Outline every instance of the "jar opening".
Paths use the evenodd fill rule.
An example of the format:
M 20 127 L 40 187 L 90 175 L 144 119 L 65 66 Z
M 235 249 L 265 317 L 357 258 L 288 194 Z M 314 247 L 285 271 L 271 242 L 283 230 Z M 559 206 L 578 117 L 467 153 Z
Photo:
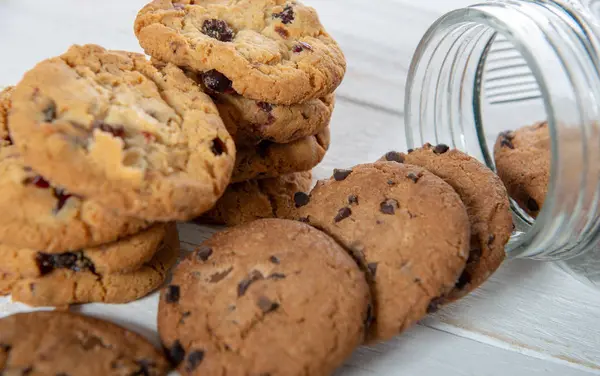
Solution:
M 600 83 L 595 35 L 588 30 L 585 20 L 574 18 L 569 9 L 555 1 L 516 1 L 506 0 L 487 3 L 449 13 L 432 26 L 418 48 L 409 75 L 405 107 L 407 143 L 411 148 L 426 143 L 444 143 L 468 153 L 494 169 L 493 147 L 499 134 L 504 131 L 547 120 L 551 147 L 550 178 L 543 207 L 535 221 L 513 202 L 515 231 L 507 248 L 508 256 L 527 257 L 548 260 L 575 257 L 600 240 L 599 191 L 600 171 L 594 167 L 600 155 Z

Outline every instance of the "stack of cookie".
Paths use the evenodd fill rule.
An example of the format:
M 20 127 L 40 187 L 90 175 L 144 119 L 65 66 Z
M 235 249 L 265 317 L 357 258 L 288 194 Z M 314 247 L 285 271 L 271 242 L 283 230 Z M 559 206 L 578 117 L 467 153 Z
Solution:
M 297 205 L 294 199 L 295 193 L 307 191 L 312 183 L 308 172 L 323 159 L 329 146 L 329 125 L 334 105 L 334 92 L 344 77 L 346 66 L 344 55 L 337 44 L 322 26 L 314 9 L 297 2 L 262 0 L 227 2 L 201 2 L 189 0 L 154 0 L 140 11 L 135 23 L 135 32 L 143 48 L 157 66 L 167 63 L 178 65 L 215 101 L 221 116 L 237 147 L 237 156 L 232 178 L 232 184 L 214 210 L 206 214 L 202 219 L 214 223 L 234 225 L 260 218 L 274 217 L 290 218 Z M 303 194 L 296 198 L 302 200 Z
M 44 61 L 28 72 L 17 86 L 2 91 L 0 110 L 0 192 L 0 294 L 12 293 L 13 300 L 36 306 L 58 306 L 90 302 L 123 303 L 143 297 L 160 286 L 179 257 L 178 231 L 172 221 L 192 219 L 210 209 L 225 190 L 234 166 L 235 146 L 214 104 L 182 70 L 170 64 L 156 68 L 145 56 L 133 53 L 108 51 L 98 46 L 73 46 L 62 56 Z

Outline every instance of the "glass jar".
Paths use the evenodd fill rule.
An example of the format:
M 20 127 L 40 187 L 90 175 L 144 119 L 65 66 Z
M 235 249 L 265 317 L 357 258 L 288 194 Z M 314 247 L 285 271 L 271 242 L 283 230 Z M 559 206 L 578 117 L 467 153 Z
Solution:
M 405 107 L 407 144 L 411 148 L 427 142 L 446 144 L 466 152 L 494 168 L 493 146 L 500 132 L 547 120 L 551 139 L 551 157 L 550 182 L 544 205 L 535 221 L 513 203 L 515 230 L 506 250 L 509 258 L 528 258 L 555 262 L 579 278 L 600 288 L 600 0 L 493 0 L 448 13 L 431 26 L 418 47 L 409 74 Z

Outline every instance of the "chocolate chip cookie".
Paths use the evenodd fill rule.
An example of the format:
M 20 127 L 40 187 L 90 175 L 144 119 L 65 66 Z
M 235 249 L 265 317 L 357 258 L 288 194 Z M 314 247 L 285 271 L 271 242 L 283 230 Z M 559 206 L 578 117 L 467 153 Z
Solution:
M 456 149 L 451 149 L 445 145 L 434 146 L 427 144 L 421 148 L 405 153 L 389 152 L 383 159 L 422 167 L 441 178 L 456 191 L 465 205 L 468 213 L 471 225 L 471 232 L 470 253 L 466 268 L 459 279 L 454 289 L 445 298 L 446 302 L 459 299 L 475 289 L 488 279 L 490 275 L 496 271 L 504 259 L 505 253 L 504 248 L 509 239 L 512 232 L 512 218 L 508 195 L 502 182 L 495 173 L 475 159 Z
M 95 246 L 113 241 L 120 237 L 135 233 L 149 226 L 149 222 L 119 215 L 114 211 L 103 207 L 97 203 L 72 194 L 63 189 L 53 186 L 44 178 L 25 165 L 16 147 L 8 136 L 7 115 L 11 105 L 10 88 L 0 93 L 0 193 L 0 243 L 9 246 L 46 250 L 46 252 L 62 252 L 69 250 Z
M 330 180 L 319 182 L 310 194 L 310 203 L 299 210 L 301 219 L 329 234 L 345 247 L 371 276 L 371 285 L 375 302 L 375 321 L 370 334 L 370 341 L 386 340 L 400 333 L 437 308 L 438 302 L 452 290 L 464 269 L 468 257 L 470 233 L 469 219 L 465 207 L 457 193 L 444 181 L 421 167 L 389 162 L 362 165 L 346 170 L 336 170 Z
M 135 23 L 135 32 L 146 53 L 158 59 L 202 73 L 207 87 L 222 93 L 237 93 L 245 97 L 269 103 L 290 105 L 322 97 L 333 92 L 342 81 L 346 68 L 345 58 L 338 45 L 322 26 L 315 10 L 297 1 L 267 0 L 244 0 L 233 2 L 218 2 L 202 0 L 154 0 L 140 11 Z
M 178 68 L 170 64 L 159 70 L 142 55 L 124 52 L 108 51 L 98 46 L 74 46 L 62 56 L 44 61 L 28 72 L 14 90 L 8 124 L 11 136 L 26 164 L 55 184 L 74 194 L 91 199 L 124 215 L 150 220 L 166 221 L 191 219 L 211 208 L 227 186 L 235 159 L 235 147 L 212 100 Z
M 508 131 L 500 134 L 496 143 L 494 151 L 497 172 L 507 189 L 510 196 L 529 214 L 536 218 L 543 206 L 548 188 L 550 175 L 551 147 L 550 133 L 547 122 L 542 122 L 533 125 L 521 128 L 515 131 Z
M 304 204 L 311 186 L 312 180 L 312 172 L 302 172 L 284 175 L 274 178 L 247 181 L 230 185 L 223 196 L 212 210 L 208 212 L 198 220 L 202 223 L 208 223 L 233 226 L 251 222 L 255 220 L 267 218 L 275 218 L 290 219 L 295 217 L 296 210 Z
M 282 144 L 292 142 L 321 132 L 329 125 L 335 102 L 333 94 L 319 99 L 314 99 L 301 104 L 297 104 L 289 106 L 277 105 L 251 100 L 238 95 L 214 94 L 213 97 L 226 126 L 238 147 L 253 146 L 264 140 Z
M 236 183 L 252 179 L 262 179 L 271 177 L 275 177 L 290 173 L 310 170 L 322 161 L 329 147 L 330 141 L 329 127 L 325 130 L 314 136 L 310 136 L 288 144 L 278 144 L 268 141 L 264 141 L 252 148 L 239 149 L 237 155 L 236 163 L 232 178 L 232 182 Z
M 364 274 L 342 248 L 331 238 L 308 225 L 293 221 L 267 219 L 257 221 L 216 234 L 177 267 L 170 285 L 163 289 L 159 303 L 158 325 L 161 338 L 173 363 L 183 375 L 211 375 L 216 374 L 239 375 L 330 375 L 352 352 L 363 340 L 368 319 L 370 295 Z
M 35 278 L 47 275 L 58 269 L 77 271 L 89 271 L 99 274 L 118 274 L 132 272 L 138 269 L 151 260 L 165 237 L 166 225 L 159 224 L 144 232 L 124 238 L 118 241 L 93 248 L 87 248 L 69 252 L 53 254 L 45 251 L 17 248 L 0 243 L 0 272 L 14 273 L 24 278 Z
M 0 369 L 4 375 L 85 375 L 90 376 L 133 375 L 159 376 L 168 374 L 169 366 L 163 355 L 141 336 L 109 322 L 73 313 L 72 312 L 36 312 L 15 314 L 0 320 Z
M 89 269 L 80 271 L 64 269 L 56 269 L 40 278 L 21 278 L 12 287 L 12 299 L 32 306 L 63 306 L 71 304 L 77 304 L 97 302 L 114 304 L 127 303 L 144 297 L 161 286 L 167 277 L 168 272 L 177 262 L 179 255 L 179 242 L 176 229 L 174 225 L 167 230 L 165 238 L 154 257 L 140 268 L 132 272 L 119 274 L 101 274 Z

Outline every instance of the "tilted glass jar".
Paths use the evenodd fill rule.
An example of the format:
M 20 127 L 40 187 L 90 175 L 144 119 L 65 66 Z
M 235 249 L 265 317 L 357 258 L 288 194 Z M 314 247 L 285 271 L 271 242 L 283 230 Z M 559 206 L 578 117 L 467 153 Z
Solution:
M 493 0 L 448 13 L 431 26 L 418 47 L 410 70 L 405 104 L 407 141 L 410 148 L 425 143 L 444 143 L 463 150 L 494 168 L 493 146 L 499 132 L 547 120 L 551 139 L 551 156 L 550 181 L 544 207 L 535 221 L 513 204 L 515 230 L 506 250 L 508 256 L 557 262 L 577 277 L 600 288 L 600 0 Z

